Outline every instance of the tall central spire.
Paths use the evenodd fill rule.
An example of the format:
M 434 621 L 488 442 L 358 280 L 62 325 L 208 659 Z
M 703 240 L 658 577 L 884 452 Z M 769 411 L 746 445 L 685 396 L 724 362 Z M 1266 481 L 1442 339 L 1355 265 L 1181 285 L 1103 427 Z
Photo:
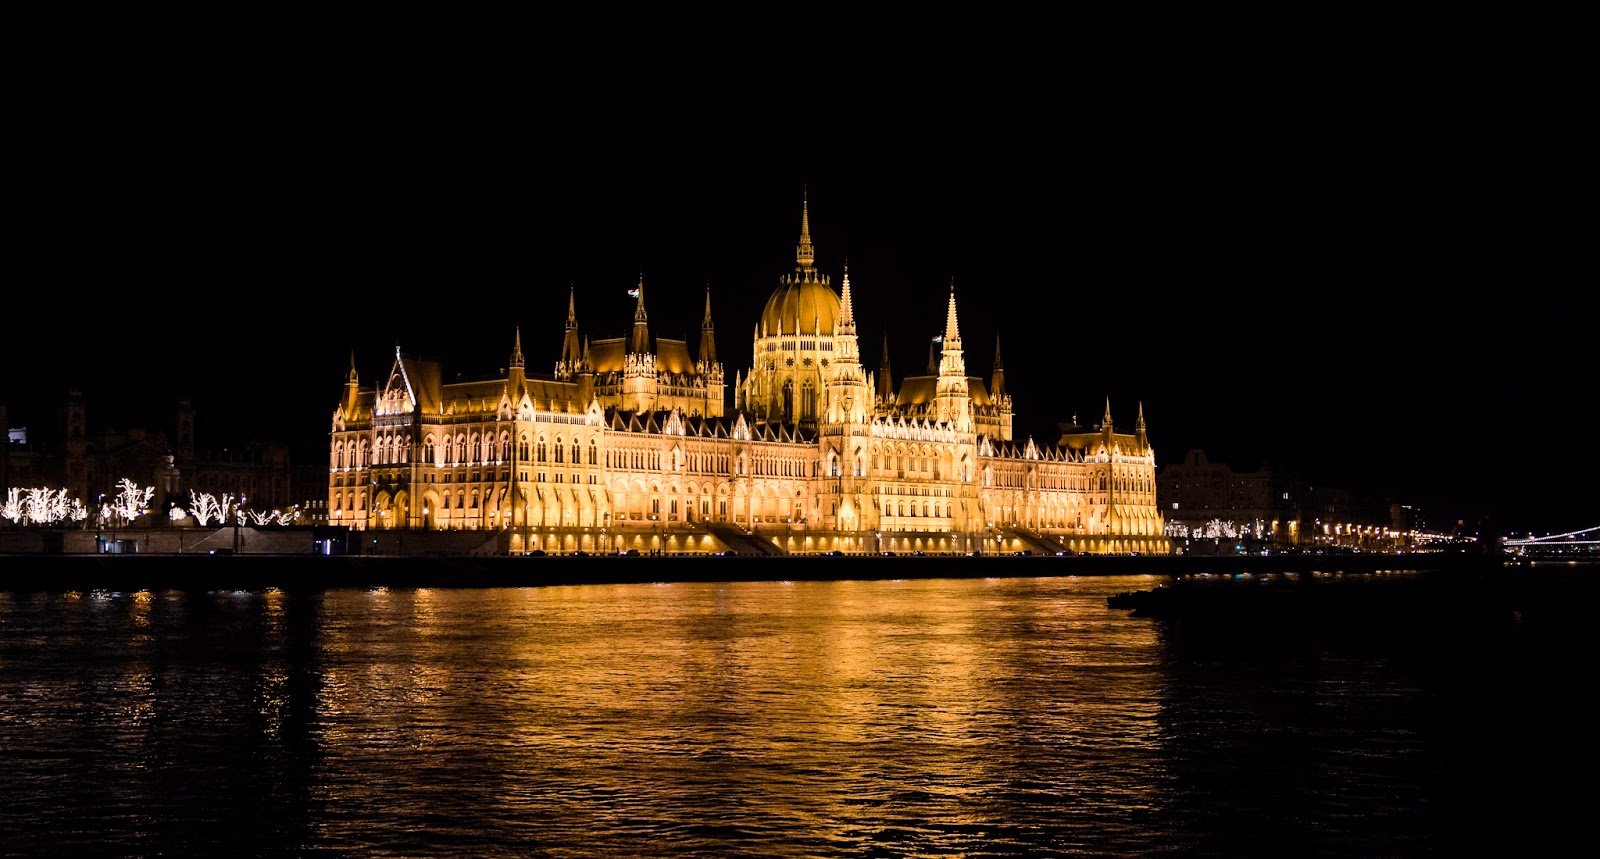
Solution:
M 798 268 L 803 271 L 809 271 L 813 268 L 814 260 L 814 250 L 809 230 L 808 204 L 807 193 L 803 190 L 801 234 L 796 253 L 796 260 Z

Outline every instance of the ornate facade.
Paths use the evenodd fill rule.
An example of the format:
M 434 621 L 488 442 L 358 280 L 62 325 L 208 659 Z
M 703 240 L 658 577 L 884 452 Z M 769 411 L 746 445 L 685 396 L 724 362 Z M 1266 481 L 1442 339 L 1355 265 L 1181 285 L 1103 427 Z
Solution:
M 953 282 L 928 373 L 893 382 L 886 355 L 875 374 L 861 364 L 848 268 L 837 291 L 817 266 L 804 204 L 794 270 L 781 277 L 754 330 L 752 367 L 734 376 L 732 410 L 727 409 L 723 366 L 717 360 L 709 291 L 697 349 L 650 333 L 642 277 L 630 336 L 592 342 L 579 336 L 575 296 L 570 294 L 561 356 L 548 376 L 527 374 L 519 329 L 514 332 L 508 373 L 502 378 L 446 384 L 439 364 L 397 352 L 386 375 L 373 387 L 362 387 L 353 361 L 332 422 L 327 522 L 356 529 L 479 530 L 502 551 L 822 552 L 1037 553 L 1165 553 L 1169 546 L 1156 502 L 1155 463 L 1141 408 L 1132 434 L 1114 430 L 1109 403 L 1097 428 L 1068 428 L 1053 446 L 1015 440 L 998 347 L 990 379 L 967 375 Z

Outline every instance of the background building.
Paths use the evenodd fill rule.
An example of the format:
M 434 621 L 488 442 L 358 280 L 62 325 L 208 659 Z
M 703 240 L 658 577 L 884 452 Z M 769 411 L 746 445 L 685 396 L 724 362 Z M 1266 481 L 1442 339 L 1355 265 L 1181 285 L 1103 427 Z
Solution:
M 1421 531 L 1420 515 L 1414 507 L 1398 505 L 1378 496 L 1297 478 L 1262 465 L 1252 470 L 1238 470 L 1225 463 L 1211 462 L 1203 450 L 1190 450 L 1181 461 L 1162 466 L 1157 475 L 1158 497 L 1168 533 L 1180 550 L 1195 552 L 1230 552 L 1292 547 L 1327 547 L 1380 550 L 1399 548 L 1416 542 Z
M 93 421 L 93 411 L 79 390 L 70 390 L 55 410 L 51 424 L 12 425 L 9 411 L 0 405 L 0 424 L 6 431 L 6 443 L 0 451 L 0 484 L 5 489 L 35 487 L 64 488 L 91 510 L 118 493 L 118 483 L 125 478 L 156 490 L 149 507 L 153 514 L 145 524 L 161 527 L 170 521 L 164 514 L 170 506 L 189 506 L 190 491 L 246 498 L 249 507 L 260 510 L 286 510 L 295 505 L 323 507 L 324 476 L 320 468 L 313 473 L 293 470 L 287 444 L 257 441 L 208 451 L 196 449 L 196 414 L 190 400 L 178 400 L 168 424 L 154 428 L 125 426 Z

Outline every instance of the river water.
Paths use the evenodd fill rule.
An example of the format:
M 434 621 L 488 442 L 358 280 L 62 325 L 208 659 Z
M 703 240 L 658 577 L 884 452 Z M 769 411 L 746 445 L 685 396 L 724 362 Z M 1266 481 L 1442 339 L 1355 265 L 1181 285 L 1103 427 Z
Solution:
M 1155 584 L 1156 578 L 1026 577 L 1022 578 L 554 586 L 542 588 L 0 594 L 0 852 L 6 855 L 719 856 L 1454 856 L 1469 848 L 1531 849 L 1562 843 L 1584 787 L 1560 788 L 1559 773 L 1588 766 L 1590 720 L 1580 707 L 1595 650 L 1581 636 L 1530 629 L 1516 613 L 1445 623 L 1347 617 L 1304 623 L 1151 621 L 1105 605 L 1108 594 Z

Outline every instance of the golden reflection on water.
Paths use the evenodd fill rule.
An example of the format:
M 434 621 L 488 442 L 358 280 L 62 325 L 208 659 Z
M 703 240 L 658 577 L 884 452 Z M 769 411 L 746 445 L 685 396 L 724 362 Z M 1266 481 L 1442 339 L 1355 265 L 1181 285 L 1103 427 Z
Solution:
M 556 811 L 622 840 L 690 824 L 813 828 L 817 838 L 859 840 L 899 815 L 926 816 L 952 826 L 975 826 L 1043 813 L 1040 799 L 1095 792 L 1105 814 L 1148 806 L 1159 781 L 1154 717 L 1161 697 L 1151 666 L 1157 644 L 1152 624 L 1106 610 L 1105 595 L 1132 585 L 1046 579 L 610 585 L 463 591 L 343 591 L 326 594 L 322 631 L 321 737 L 330 757 L 329 802 L 392 803 L 417 788 L 397 775 L 470 769 L 474 777 L 456 788 L 508 818 Z M 391 783 L 352 774 L 392 773 Z

